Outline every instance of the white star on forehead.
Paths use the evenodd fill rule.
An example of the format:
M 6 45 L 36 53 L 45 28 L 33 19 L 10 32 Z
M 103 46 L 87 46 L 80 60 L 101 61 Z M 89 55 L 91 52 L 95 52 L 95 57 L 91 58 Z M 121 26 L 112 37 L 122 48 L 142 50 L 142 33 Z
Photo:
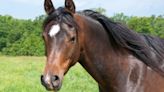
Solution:
M 52 37 L 57 34 L 60 30 L 60 27 L 58 23 L 57 25 L 53 25 L 50 30 L 49 32 L 49 36 Z

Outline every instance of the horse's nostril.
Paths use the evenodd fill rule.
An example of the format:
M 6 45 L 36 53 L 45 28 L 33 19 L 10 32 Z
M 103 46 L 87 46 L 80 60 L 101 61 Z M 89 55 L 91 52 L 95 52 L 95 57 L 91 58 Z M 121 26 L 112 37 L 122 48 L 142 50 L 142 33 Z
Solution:
M 44 86 L 46 86 L 46 84 L 44 80 L 44 76 L 42 74 L 40 78 L 41 80 L 41 84 Z
M 56 81 L 59 80 L 59 77 L 56 75 L 52 76 L 51 79 L 52 81 Z
M 54 89 L 52 87 L 50 83 L 49 85 L 45 80 L 45 79 L 44 75 L 41 75 L 41 83 L 46 89 L 50 91 Z
M 43 77 L 45 76 L 41 75 L 40 80 L 41 78 L 41 82 L 43 82 Z

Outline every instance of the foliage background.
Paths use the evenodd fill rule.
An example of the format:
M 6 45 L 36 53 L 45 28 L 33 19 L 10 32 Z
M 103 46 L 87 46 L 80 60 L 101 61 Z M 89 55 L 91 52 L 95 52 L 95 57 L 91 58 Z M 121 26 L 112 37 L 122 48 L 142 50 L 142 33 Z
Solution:
M 28 20 L 16 19 L 10 16 L 6 15 L 7 16 L 1 16 L 0 14 L 0 54 L 4 55 L 19 56 L 43 56 L 44 54 L 44 44 L 42 38 L 42 24 L 45 17 L 44 15 L 37 17 L 33 20 Z M 164 15 L 161 15 L 157 16 L 153 15 L 149 17 L 143 17 L 131 16 L 127 16 L 122 13 L 119 13 L 109 18 L 117 22 L 121 22 L 122 24 L 126 25 L 131 29 L 139 33 L 147 34 L 164 38 Z M 105 9 L 101 8 L 97 8 L 93 10 L 95 10 L 103 14 L 105 14 Z

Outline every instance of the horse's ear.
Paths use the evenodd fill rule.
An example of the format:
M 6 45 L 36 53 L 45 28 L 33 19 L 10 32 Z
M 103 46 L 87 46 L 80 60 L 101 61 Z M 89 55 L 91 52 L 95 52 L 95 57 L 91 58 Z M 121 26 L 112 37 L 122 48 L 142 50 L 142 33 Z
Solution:
M 55 9 L 51 0 L 45 0 L 44 5 L 45 12 L 49 15 L 55 11 Z
M 75 13 L 75 5 L 73 1 L 74 0 L 65 0 L 65 8 L 69 10 L 70 12 Z

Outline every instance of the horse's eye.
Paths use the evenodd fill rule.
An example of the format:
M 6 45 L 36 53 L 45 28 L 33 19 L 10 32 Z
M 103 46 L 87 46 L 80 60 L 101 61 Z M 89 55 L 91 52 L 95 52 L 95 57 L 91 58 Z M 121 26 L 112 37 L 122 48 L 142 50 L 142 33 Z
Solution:
M 74 43 L 76 39 L 77 38 L 73 37 L 70 39 L 70 42 Z

